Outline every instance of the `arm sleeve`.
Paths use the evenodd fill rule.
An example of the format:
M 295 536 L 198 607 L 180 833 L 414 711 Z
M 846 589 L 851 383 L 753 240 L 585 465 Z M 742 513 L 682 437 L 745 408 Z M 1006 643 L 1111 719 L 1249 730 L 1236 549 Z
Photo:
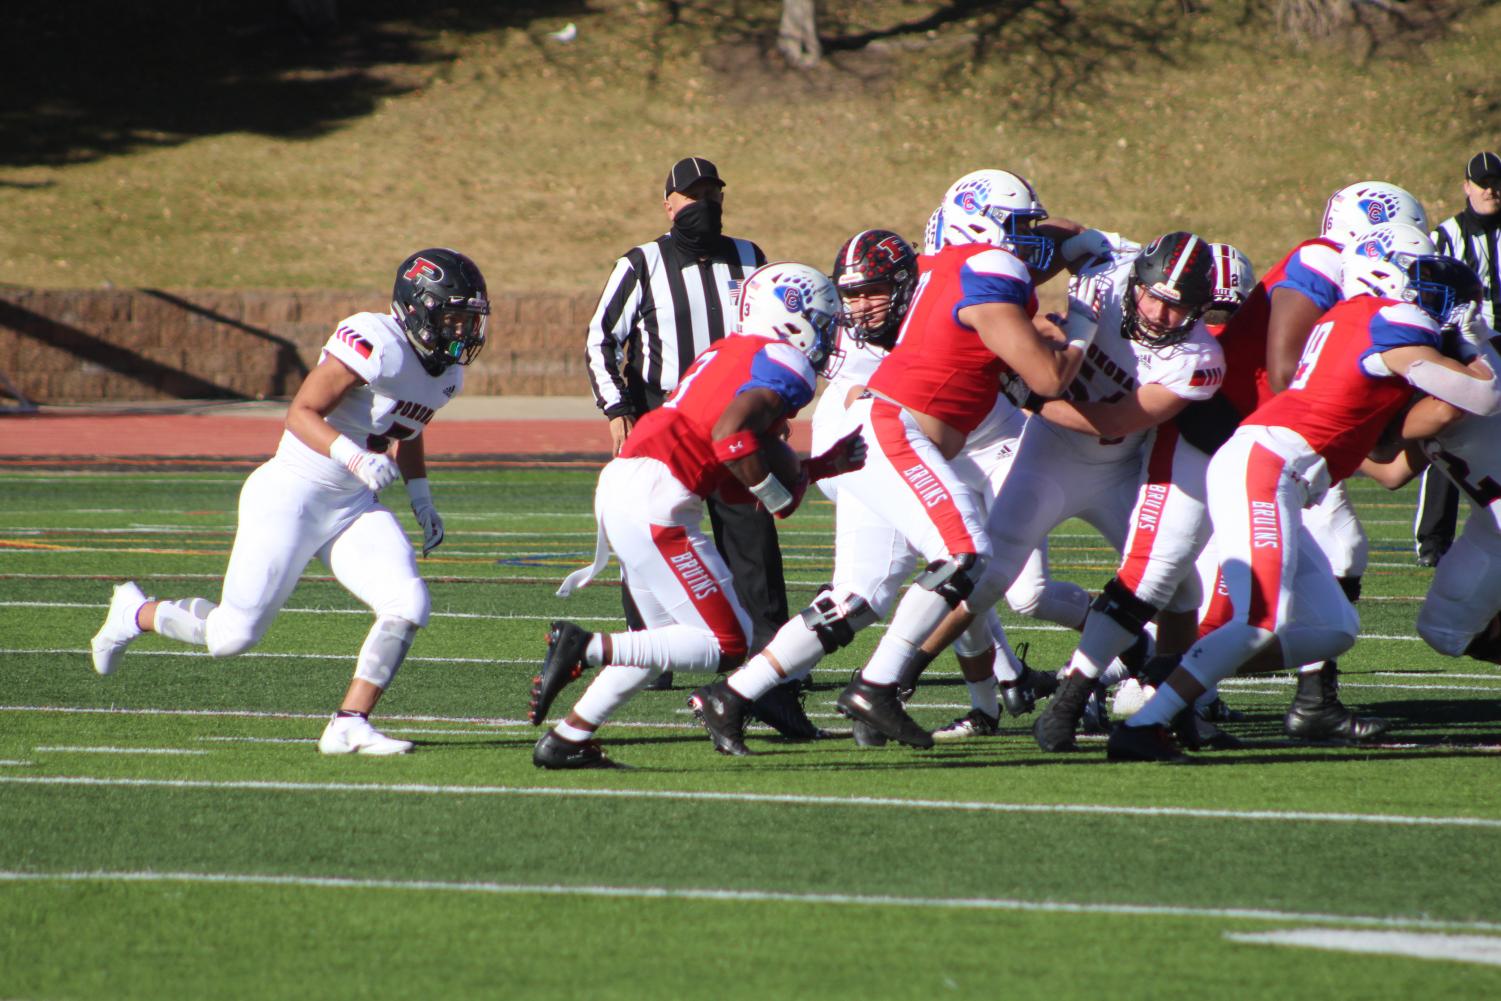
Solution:
M 640 275 L 627 255 L 618 260 L 586 330 L 586 360 L 590 383 L 597 406 L 610 417 L 632 413 L 624 373 L 625 346 L 634 332 L 642 301 Z

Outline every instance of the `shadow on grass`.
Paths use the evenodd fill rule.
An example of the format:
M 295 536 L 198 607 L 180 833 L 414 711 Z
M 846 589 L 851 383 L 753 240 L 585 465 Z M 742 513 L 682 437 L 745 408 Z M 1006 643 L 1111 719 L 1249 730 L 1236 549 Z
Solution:
M 492 1 L 416 8 L 386 0 L 338 4 L 336 21 L 308 14 L 318 3 L 266 2 L 249 4 L 232 0 L 160 0 L 149 4 L 92 3 L 22 4 L 8 12 L 7 84 L 0 99 L 0 167 L 88 161 L 140 148 L 174 145 L 204 136 L 244 131 L 291 139 L 316 137 L 375 110 L 381 100 L 421 87 L 424 75 L 410 72 L 449 60 L 437 42 L 440 32 L 526 26 L 539 15 L 554 19 L 585 11 L 584 0 L 545 4 Z

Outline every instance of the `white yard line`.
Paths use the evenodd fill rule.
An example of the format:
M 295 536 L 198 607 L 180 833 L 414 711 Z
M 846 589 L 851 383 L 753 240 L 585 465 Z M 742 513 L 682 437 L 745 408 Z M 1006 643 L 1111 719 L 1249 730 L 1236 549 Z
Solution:
M 260 874 L 140 871 L 106 871 L 37 872 L 0 870 L 0 882 L 75 882 L 182 883 L 220 885 L 292 887 L 316 889 L 395 890 L 501 895 L 529 895 L 753 903 L 778 903 L 1097 915 L 1117 915 L 1312 924 L 1329 924 L 1396 929 L 1409 928 L 1501 933 L 1501 923 L 1474 921 L 1446 921 L 1417 916 L 1345 915 L 1246 908 L 1205 908 L 1150 904 L 1022 900 L 1011 898 L 915 897 L 826 893 L 799 893 L 771 890 L 694 887 L 579 885 L 372 879 L 331 876 L 264 875 Z
M 0 785 L 15 784 L 69 787 L 160 788 L 239 792 L 243 791 L 309 793 L 345 792 L 437 796 L 567 797 L 722 803 L 742 803 L 977 813 L 1077 815 L 1363 825 L 1485 829 L 1501 830 L 1501 819 L 1452 816 L 1411 816 L 1387 814 L 1214 809 L 1179 807 L 1140 807 L 1100 804 L 1037 804 L 871 797 L 853 797 L 719 792 L 715 791 L 442 785 L 407 783 L 316 783 L 283 781 L 114 778 L 87 776 L 0 776 Z
M 154 748 L 103 746 L 75 746 L 59 745 L 57 746 L 37 746 L 32 749 L 37 753 L 69 753 L 114 754 L 168 755 L 208 755 L 209 751 L 174 748 Z
M 34 765 L 33 761 L 18 759 L 0 759 L 0 766 L 28 767 Z
M 1319 928 L 1310 928 L 1259 933 L 1223 933 L 1227 940 L 1239 943 L 1289 946 L 1334 951 L 1473 963 L 1501 966 L 1501 938 L 1486 936 L 1463 936 L 1392 931 L 1359 931 Z

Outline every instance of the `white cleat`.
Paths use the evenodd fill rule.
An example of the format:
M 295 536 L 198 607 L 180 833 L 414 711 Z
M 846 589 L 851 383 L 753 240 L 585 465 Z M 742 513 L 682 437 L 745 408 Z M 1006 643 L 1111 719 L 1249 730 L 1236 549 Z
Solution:
M 95 671 L 102 676 L 111 674 L 117 667 L 128 645 L 143 632 L 136 622 L 136 614 L 148 599 L 135 582 L 131 581 L 116 586 L 103 626 L 93 638 L 91 644 L 92 661 Z
M 353 754 L 380 756 L 403 754 L 409 752 L 413 746 L 412 742 L 389 737 L 376 730 L 367 719 L 360 717 L 335 717 L 330 720 L 318 743 L 320 752 L 326 755 Z
M 1118 685 L 1110 706 L 1112 716 L 1123 719 L 1127 718 L 1142 708 L 1154 695 L 1156 689 L 1149 685 L 1142 685 L 1136 678 L 1127 678 Z

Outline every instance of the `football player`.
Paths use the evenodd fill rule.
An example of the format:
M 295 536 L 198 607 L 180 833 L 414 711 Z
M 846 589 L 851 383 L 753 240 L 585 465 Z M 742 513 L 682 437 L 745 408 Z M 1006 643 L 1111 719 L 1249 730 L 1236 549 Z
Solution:
M 985 170 L 958 179 L 945 194 L 939 227 L 953 232 L 940 252 L 921 261 L 919 283 L 896 346 L 871 373 L 867 389 L 848 405 L 845 427 L 858 427 L 870 445 L 869 462 L 837 487 L 897 531 L 928 565 L 915 584 L 939 596 L 938 615 L 967 595 L 990 553 L 983 529 L 983 500 L 959 474 L 951 462 L 998 400 L 1000 374 L 1013 369 L 1050 392 L 1060 391 L 1079 369 L 1085 344 L 1067 344 L 1051 322 L 1040 321 L 1057 339 L 1046 336 L 1032 318 L 1037 310 L 1033 276 L 1049 273 L 1055 248 L 1053 239 L 1034 231 L 1046 214 L 1026 180 L 1004 171 Z M 824 655 L 851 643 L 856 632 L 881 618 L 898 579 L 883 588 L 851 582 L 824 593 L 780 630 L 765 650 L 730 679 L 695 691 L 694 703 L 718 750 L 743 755 L 744 710 L 751 700 L 782 679 L 804 676 Z M 933 737 L 906 714 L 899 697 L 900 663 L 872 664 L 859 673 L 836 701 L 842 713 L 888 737 L 919 747 L 932 747 Z M 921 641 L 938 619 L 913 624 Z M 932 607 L 923 605 L 917 614 L 931 617 Z
M 1372 229 L 1346 247 L 1339 262 L 1343 300 L 1317 321 L 1288 387 L 1250 415 L 1210 463 L 1209 504 L 1223 580 L 1233 603 L 1234 618 L 1197 642 L 1146 705 L 1112 733 L 1106 751 L 1110 761 L 1186 761 L 1168 728 L 1204 690 L 1266 651 L 1288 664 L 1318 663 L 1335 657 L 1355 643 L 1359 620 L 1329 562 L 1305 525 L 1303 511 L 1355 470 L 1417 388 L 1472 414 L 1501 413 L 1500 363 L 1492 355 L 1471 368 L 1442 352 L 1440 328 L 1463 303 L 1463 271 L 1452 260 L 1423 253 L 1425 234 L 1397 223 Z
M 464 370 L 484 346 L 490 307 L 485 280 L 471 259 L 451 249 L 432 248 L 411 255 L 397 270 L 390 313 L 360 312 L 341 322 L 291 403 L 277 453 L 250 475 L 240 493 L 238 526 L 218 605 L 198 597 L 173 600 L 149 599 L 133 581 L 116 587 L 105 623 L 92 642 L 93 665 L 101 676 L 114 672 L 130 642 L 144 630 L 206 648 L 213 657 L 230 657 L 256 645 L 292 592 L 308 562 L 316 555 L 345 587 L 373 611 L 376 619 L 359 653 L 352 682 L 317 745 L 323 754 L 391 755 L 408 752 L 413 744 L 378 733 L 367 719 L 404 660 L 418 629 L 429 622 L 429 596 L 400 523 L 376 496 L 401 477 L 422 532 L 424 557 L 443 541 L 444 529 L 428 484 L 422 433 L 432 416 L 461 390 Z
M 1198 605 L 1197 581 L 1177 569 L 1193 538 L 1156 534 L 1156 523 L 1173 519 L 1177 508 L 1203 502 L 1179 483 L 1195 479 L 1172 465 L 1188 461 L 1183 451 L 1173 453 L 1171 436 L 1152 433 L 1192 401 L 1206 399 L 1216 391 L 1224 370 L 1221 349 L 1199 320 L 1213 299 L 1213 272 L 1210 245 L 1191 233 L 1170 233 L 1152 242 L 1139 253 L 1109 254 L 1073 280 L 1064 330 L 1068 336 L 1090 339 L 1085 364 L 1059 400 L 1027 399 L 1023 404 L 1035 414 L 1027 423 L 1012 467 L 990 509 L 987 529 L 995 554 L 985 578 L 966 604 L 975 609 L 989 607 L 1046 533 L 1072 516 L 1092 523 L 1117 551 L 1129 554 L 1120 579 L 1109 583 L 1084 624 L 1086 638 L 1101 621 L 1128 639 L 1097 664 L 1075 662 L 1034 727 L 1034 736 L 1044 750 L 1068 750 L 1101 673 L 1115 655 L 1127 648 L 1159 608 L 1191 613 Z M 964 627 L 965 612 L 955 611 L 937 635 L 940 643 Z M 1158 441 L 1170 460 L 1165 468 L 1144 459 Z M 1142 495 L 1150 499 L 1135 522 L 1130 518 Z
M 1494 445 L 1501 433 L 1501 416 L 1476 417 L 1439 399 L 1426 396 L 1405 415 L 1402 435 L 1411 442 L 1388 461 L 1365 460 L 1360 470 L 1392 490 L 1403 486 L 1431 463 L 1449 478 L 1470 500 L 1474 508 L 1459 538 L 1440 560 L 1417 618 L 1417 631 L 1433 650 L 1450 657 L 1467 656 L 1492 663 L 1501 663 L 1501 527 L 1501 457 Z M 1473 282 L 1459 289 L 1463 301 L 1478 304 L 1458 313 L 1452 328 L 1471 344 L 1491 343 L 1496 334 L 1488 326 L 1478 305 L 1483 301 L 1483 286 L 1471 271 Z
M 540 738 L 534 749 L 533 764 L 549 769 L 611 767 L 594 735 L 616 710 L 664 670 L 712 672 L 736 668 L 746 655 L 751 622 L 736 596 L 725 560 L 701 529 L 705 498 L 713 494 L 745 503 L 759 502 L 775 515 L 786 518 L 798 507 L 808 483 L 860 468 L 866 448 L 858 432 L 849 433 L 797 470 L 780 469 L 767 453 L 785 447 L 774 431 L 812 400 L 817 373 L 827 362 L 842 309 L 831 281 L 816 269 L 800 264 L 774 262 L 750 274 L 741 292 L 738 335 L 721 339 L 698 356 L 663 406 L 641 418 L 619 453 L 601 472 L 595 497 L 599 535 L 594 565 L 570 575 L 558 592 L 563 598 L 589 581 L 615 552 L 647 628 L 614 634 L 591 633 L 568 621 L 553 622 L 542 668 L 533 685 L 528 719 L 540 726 L 560 691 L 590 667 L 603 667 L 565 718 Z
M 1228 382 L 1222 395 L 1244 416 L 1288 386 L 1315 321 L 1342 298 L 1341 250 L 1374 226 L 1398 222 L 1428 233 L 1427 215 L 1420 202 L 1406 190 L 1382 181 L 1360 181 L 1337 190 L 1327 201 L 1319 237 L 1300 243 L 1264 276 L 1222 337 L 1228 359 Z M 1384 719 L 1356 715 L 1338 700 L 1336 662 L 1303 664 L 1299 669 L 1298 691 L 1284 718 L 1284 732 L 1293 739 L 1361 741 L 1374 738 L 1389 727 Z M 1332 487 L 1304 521 L 1328 559 L 1347 596 L 1357 601 L 1368 556 L 1367 540 L 1342 483 Z M 1222 602 L 1204 628 L 1215 628 L 1228 605 Z M 1200 433 L 1217 425 L 1204 414 L 1195 414 Z M 1433 253 L 1431 244 L 1421 253 Z

